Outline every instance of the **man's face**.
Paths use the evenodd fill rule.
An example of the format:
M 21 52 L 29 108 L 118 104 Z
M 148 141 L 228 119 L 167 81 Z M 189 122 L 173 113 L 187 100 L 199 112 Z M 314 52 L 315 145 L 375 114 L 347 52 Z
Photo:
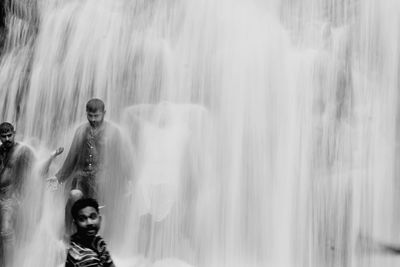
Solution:
M 75 222 L 77 229 L 78 233 L 85 237 L 94 237 L 98 232 L 100 227 L 101 221 L 101 217 L 95 208 L 89 206 L 80 210 L 76 219 L 75 218 Z
M 105 112 L 106 111 L 102 111 L 98 110 L 94 112 L 91 111 L 87 111 L 87 118 L 91 126 L 91 127 L 95 128 L 99 127 L 103 123 Z
M 0 134 L 0 140 L 4 147 L 9 148 L 13 146 L 14 144 L 15 132 L 13 131 L 8 131 L 8 132 Z

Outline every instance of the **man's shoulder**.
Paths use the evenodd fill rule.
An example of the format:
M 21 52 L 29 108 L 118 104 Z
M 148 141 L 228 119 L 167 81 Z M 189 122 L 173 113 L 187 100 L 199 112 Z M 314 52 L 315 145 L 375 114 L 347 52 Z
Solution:
M 121 129 L 116 123 L 109 121 L 104 121 L 104 127 L 105 131 L 108 135 L 112 136 L 116 135 L 121 134 Z
M 75 131 L 76 132 L 82 132 L 88 130 L 90 128 L 90 124 L 88 122 L 84 122 L 84 123 L 79 124 Z
M 90 128 L 90 124 L 86 122 L 87 123 L 83 123 L 77 126 L 76 130 L 75 128 L 74 139 L 78 138 L 79 139 L 83 138 L 87 132 L 88 132 Z
M 16 142 L 15 145 L 16 149 L 18 149 L 24 151 L 33 151 L 33 149 L 28 145 L 24 143 L 18 142 Z
M 68 252 L 67 257 L 75 261 L 80 261 L 86 259 L 86 260 L 90 259 L 95 260 L 97 259 L 97 254 L 94 250 L 83 245 L 79 242 L 72 240 L 71 239 L 70 245 L 68 249 Z
M 98 234 L 94 239 L 92 245 L 97 252 L 101 261 L 103 265 L 101 266 L 107 266 L 112 267 L 110 266 L 115 266 L 112 260 L 109 252 L 107 248 L 105 240 L 100 236 Z
M 104 120 L 103 125 L 104 123 L 104 127 L 105 129 L 114 130 L 118 129 L 118 128 L 115 123 L 107 120 Z
M 69 248 L 68 249 L 67 257 L 75 261 L 79 261 L 83 259 L 84 255 L 80 249 L 75 243 L 71 243 Z
M 16 155 L 33 156 L 34 154 L 34 153 L 33 149 L 29 146 L 25 144 L 18 142 L 16 142 L 15 145 L 15 151 Z
M 97 235 L 93 240 L 92 244 L 94 248 L 95 248 L 99 251 L 101 251 L 105 249 L 106 249 L 106 243 L 104 239 L 99 235 Z

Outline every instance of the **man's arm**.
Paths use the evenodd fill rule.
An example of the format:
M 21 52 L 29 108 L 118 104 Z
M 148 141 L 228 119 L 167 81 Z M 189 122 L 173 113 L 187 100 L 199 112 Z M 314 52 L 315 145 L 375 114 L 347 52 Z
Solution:
M 75 265 L 70 261 L 68 257 L 67 256 L 66 264 L 65 262 L 65 267 L 75 267 Z
M 60 183 L 64 182 L 70 176 L 74 169 L 78 159 L 78 154 L 80 150 L 80 145 L 82 137 L 81 128 L 80 126 L 76 131 L 71 145 L 67 156 L 61 168 L 55 175 L 55 176 Z
M 56 157 L 62 153 L 63 153 L 64 149 L 63 147 L 60 147 L 56 149 L 44 163 L 42 167 L 41 165 L 40 171 L 40 175 L 43 177 L 45 177 L 47 175 L 51 164 Z
M 21 146 L 20 150 L 16 151 L 17 155 L 16 154 L 17 160 L 16 158 L 15 173 L 15 189 L 16 189 L 15 193 L 20 194 L 24 184 L 25 183 L 28 176 L 32 174 L 34 163 L 35 165 L 36 158 L 34 153 L 30 148 L 26 146 Z
M 77 266 L 76 263 L 75 259 L 70 255 L 70 251 L 68 250 L 67 256 L 65 264 L 65 267 L 75 267 Z
M 97 236 L 95 242 L 96 249 L 99 255 L 100 261 L 102 265 L 102 266 L 107 267 L 115 267 L 115 266 L 107 249 L 105 241 L 99 236 Z

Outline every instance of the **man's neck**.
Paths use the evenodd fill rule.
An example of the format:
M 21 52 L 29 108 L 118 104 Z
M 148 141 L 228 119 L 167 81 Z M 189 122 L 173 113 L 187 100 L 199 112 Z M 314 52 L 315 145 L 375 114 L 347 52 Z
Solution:
M 74 238 L 77 242 L 81 243 L 86 246 L 91 246 L 95 237 L 96 236 L 87 236 L 81 233 L 78 232 L 74 234 Z
M 101 124 L 95 127 L 93 127 L 93 126 L 89 124 L 89 128 L 92 133 L 97 133 L 103 130 L 105 124 L 104 120 Z

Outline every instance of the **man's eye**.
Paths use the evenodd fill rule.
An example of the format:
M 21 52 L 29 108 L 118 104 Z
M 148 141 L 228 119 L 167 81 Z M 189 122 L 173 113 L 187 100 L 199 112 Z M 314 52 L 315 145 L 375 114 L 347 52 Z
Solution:
M 83 222 L 87 219 L 84 217 L 79 217 L 78 220 L 79 222 Z
M 93 220 L 98 218 L 98 215 L 94 213 L 90 215 L 90 219 L 92 219 Z

